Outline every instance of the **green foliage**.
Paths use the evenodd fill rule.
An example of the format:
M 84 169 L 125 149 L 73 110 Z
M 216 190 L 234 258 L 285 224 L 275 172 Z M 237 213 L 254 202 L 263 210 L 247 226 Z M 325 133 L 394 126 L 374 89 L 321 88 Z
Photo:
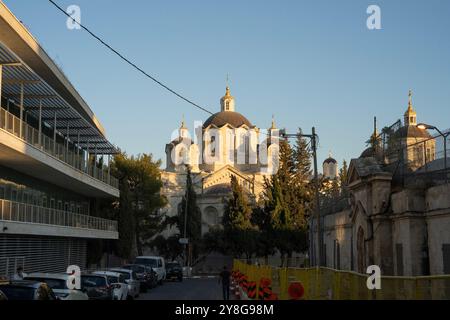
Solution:
M 119 205 L 119 232 L 118 255 L 124 258 L 129 258 L 133 253 L 133 249 L 135 246 L 138 254 L 143 254 L 143 246 L 149 246 L 149 240 L 166 228 L 165 216 L 158 210 L 166 204 L 166 199 L 161 196 L 160 192 L 162 185 L 160 174 L 160 161 L 154 161 L 152 155 L 143 154 L 136 157 L 133 156 L 129 157 L 125 153 L 121 153 L 115 156 L 113 166 L 113 173 L 119 180 L 119 187 L 121 191 Z
M 169 261 L 175 260 L 180 257 L 183 253 L 183 247 L 179 244 L 180 235 L 175 235 L 171 236 L 167 239 L 160 235 L 159 235 L 150 242 L 150 247 L 157 250 L 159 254 Z

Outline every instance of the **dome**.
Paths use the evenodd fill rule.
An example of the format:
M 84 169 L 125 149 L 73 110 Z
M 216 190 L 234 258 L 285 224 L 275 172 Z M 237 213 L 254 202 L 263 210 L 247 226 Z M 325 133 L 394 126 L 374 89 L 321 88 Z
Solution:
M 337 164 L 337 162 L 334 158 L 331 157 L 327 158 L 324 162 L 324 164 Z
M 404 126 L 399 129 L 395 132 L 395 137 L 400 138 L 424 138 L 428 139 L 432 137 L 427 130 L 421 129 L 414 125 L 407 125 L 409 126 Z
M 223 194 L 227 194 L 231 192 L 232 190 L 230 185 L 228 184 L 217 184 L 219 185 L 215 185 L 205 190 L 205 195 L 212 195 Z
M 374 151 L 373 147 L 368 147 L 370 148 L 365 149 L 360 156 L 360 158 L 364 158 L 373 157 L 375 155 L 375 151 Z
M 227 124 L 228 124 L 235 128 L 242 127 L 240 126 L 245 125 L 249 127 L 253 127 L 249 120 L 241 114 L 237 112 L 226 111 L 222 111 L 213 115 L 209 118 L 208 118 L 204 124 L 204 129 L 211 125 L 216 126 L 220 128 Z

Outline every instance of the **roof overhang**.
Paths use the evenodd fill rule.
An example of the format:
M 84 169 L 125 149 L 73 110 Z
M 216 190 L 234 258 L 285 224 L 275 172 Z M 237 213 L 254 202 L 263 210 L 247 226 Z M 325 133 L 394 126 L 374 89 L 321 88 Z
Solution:
M 5 65 L 3 73 L 3 96 L 17 99 L 20 95 L 20 81 L 24 82 L 25 88 L 24 104 L 32 112 L 37 113 L 40 101 L 45 101 L 43 117 L 52 118 L 55 110 L 59 116 L 62 125 L 65 118 L 74 122 L 77 128 L 82 127 L 87 128 L 80 134 L 90 134 L 95 135 L 107 145 L 112 152 L 115 148 L 106 140 L 105 130 L 93 112 L 64 74 L 49 56 L 23 24 L 17 19 L 4 3 L 0 0 L 0 63 L 19 62 L 19 65 Z M 78 134 L 78 131 L 69 134 L 73 136 Z M 76 118 L 80 120 L 73 121 Z

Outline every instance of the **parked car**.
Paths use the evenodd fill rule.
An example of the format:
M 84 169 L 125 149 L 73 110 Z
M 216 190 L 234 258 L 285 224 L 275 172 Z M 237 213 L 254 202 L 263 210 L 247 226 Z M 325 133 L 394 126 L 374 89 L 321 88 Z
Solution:
M 125 280 L 125 282 L 128 286 L 128 297 L 133 298 L 133 299 L 139 297 L 140 291 L 140 282 L 137 277 L 136 273 L 132 270 L 119 268 L 113 268 L 109 271 L 117 272 L 123 275 Z
M 165 263 L 164 258 L 156 256 L 140 256 L 135 259 L 134 263 L 137 264 L 142 264 L 151 267 L 157 274 L 157 279 L 159 284 L 162 284 L 166 277 Z
M 182 280 L 183 282 L 183 269 L 180 263 L 175 261 L 166 264 L 166 279 L 176 279 L 181 282 Z
M 90 300 L 113 300 L 113 288 L 109 285 L 107 275 L 85 274 L 81 274 L 81 287 L 82 291 L 86 293 Z
M 107 277 L 107 281 L 108 285 L 112 287 L 113 291 L 113 300 L 126 300 L 128 297 L 128 286 L 126 282 L 125 283 L 125 278 L 123 274 L 117 272 L 107 271 L 96 271 L 92 273 L 95 275 L 104 275 Z
M 34 281 L 24 280 L 18 281 L 12 281 L 4 282 L 0 283 L 0 291 L 5 295 L 8 300 L 13 301 L 18 300 L 22 301 L 33 300 L 57 300 L 57 298 L 53 291 L 46 283 Z
M 140 283 L 141 292 L 146 292 L 148 289 L 153 288 L 157 286 L 157 275 L 155 271 L 150 267 L 144 265 L 132 264 L 128 264 L 130 265 L 126 265 L 122 266 L 123 269 L 127 269 L 132 270 L 135 272 Z
M 61 274 L 39 273 L 33 273 L 27 275 L 23 280 L 28 280 L 46 283 L 53 291 L 56 296 L 61 300 L 87 300 L 89 299 L 88 295 L 80 290 L 72 289 L 67 288 L 67 282 L 69 278 L 69 274 Z

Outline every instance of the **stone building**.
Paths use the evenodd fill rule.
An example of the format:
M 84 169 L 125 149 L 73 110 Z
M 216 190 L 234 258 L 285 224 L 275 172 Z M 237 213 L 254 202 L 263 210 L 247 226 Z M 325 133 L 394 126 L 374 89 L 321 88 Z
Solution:
M 337 199 L 332 206 L 321 209 L 322 219 L 323 255 L 322 264 L 332 268 L 355 271 L 365 273 L 368 265 L 380 265 L 383 275 L 414 276 L 433 274 L 450 274 L 450 184 L 448 184 L 448 169 L 440 167 L 436 163 L 442 163 L 442 159 L 437 159 L 436 140 L 424 129 L 419 129 L 410 93 L 408 109 L 405 114 L 404 124 L 395 130 L 386 138 L 375 139 L 373 145 L 362 153 L 360 157 L 351 161 L 348 176 L 348 196 Z M 317 228 L 317 222 L 314 218 L 311 222 L 312 258 L 314 262 L 318 261 Z
M 277 164 L 278 144 L 272 143 L 278 136 L 278 131 L 273 120 L 272 125 L 267 134 L 255 126 L 244 116 L 235 110 L 235 100 L 227 86 L 225 96 L 220 99 L 221 111 L 208 118 L 202 125 L 195 128 L 195 132 L 192 136 L 183 122 L 179 129 L 177 135 L 166 147 L 166 168 L 162 173 L 163 189 L 162 193 L 168 198 L 168 206 L 163 209 L 170 217 L 178 214 L 180 204 L 185 193 L 186 179 L 186 164 L 191 167 L 193 186 L 197 194 L 197 203 L 201 212 L 202 220 L 202 234 L 207 233 L 211 227 L 216 227 L 221 225 L 224 209 L 224 201 L 230 194 L 230 183 L 232 175 L 236 176 L 242 187 L 246 190 L 253 201 L 257 201 L 262 195 L 264 184 L 264 177 L 272 171 Z M 166 237 L 177 231 L 168 229 L 163 233 Z

